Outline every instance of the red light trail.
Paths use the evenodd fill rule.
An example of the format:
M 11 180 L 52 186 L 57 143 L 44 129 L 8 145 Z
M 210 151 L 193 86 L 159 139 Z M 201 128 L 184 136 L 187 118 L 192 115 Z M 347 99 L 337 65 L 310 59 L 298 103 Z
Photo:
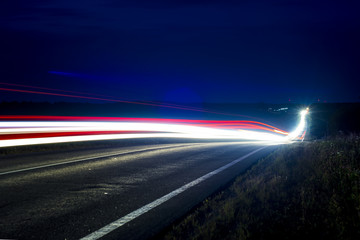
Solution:
M 216 139 L 260 140 L 270 140 L 276 142 L 287 140 L 288 133 L 270 125 L 259 122 L 251 121 L 232 121 L 210 120 L 167 119 L 151 118 L 100 117 L 65 116 L 0 116 L 0 147 L 25 145 L 49 143 L 81 141 L 132 138 L 164 137 L 177 138 L 193 138 Z
M 239 114 L 233 114 L 221 112 L 214 111 L 207 109 L 202 109 L 191 107 L 181 105 L 166 103 L 162 103 L 142 101 L 135 101 L 115 99 L 107 98 L 111 96 L 109 96 L 80 92 L 68 91 L 50 88 L 38 87 L 26 85 L 17 84 L 5 83 L 0 82 L 0 85 L 5 85 L 21 87 L 30 88 L 40 89 L 44 90 L 64 92 L 70 93 L 90 95 L 99 96 L 99 97 L 86 96 L 70 94 L 60 93 L 47 92 L 43 91 L 38 91 L 22 89 L 4 88 L 0 88 L 0 91 L 4 91 L 24 93 L 44 95 L 72 98 L 87 99 L 92 100 L 103 101 L 133 104 L 161 107 L 164 108 L 170 108 L 182 110 L 208 113 L 220 115 L 225 115 L 229 116 L 242 117 L 257 119 L 258 118 L 243 115 Z
M 301 112 L 301 120 L 297 129 L 290 133 L 268 124 L 257 121 L 233 120 L 203 120 L 181 119 L 141 118 L 117 117 L 53 116 L 17 115 L 0 116 L 0 147 L 50 143 L 99 140 L 133 138 L 164 137 L 188 138 L 259 140 L 278 142 L 304 138 L 305 133 L 303 129 L 305 125 L 305 116 L 308 110 Z M 66 91 L 55 89 L 16 84 L 4 83 L 0 84 L 19 87 L 41 89 L 36 90 L 5 88 L 0 88 L 0 91 L 6 91 L 57 96 L 64 97 L 77 98 L 153 106 L 171 108 L 190 111 L 194 111 L 234 116 L 244 116 L 242 115 L 224 113 L 172 104 L 161 104 L 154 102 L 143 102 L 113 99 L 107 98 L 110 96 L 98 95 L 103 97 L 85 96 L 80 94 L 91 95 L 96 95 L 81 92 Z M 49 91 L 57 91 L 63 93 L 49 92 Z
M 0 121 L 6 120 L 7 121 L 35 121 L 75 121 L 105 121 L 128 122 L 141 122 L 164 123 L 186 124 L 189 125 L 207 127 L 226 129 L 251 129 L 264 130 L 271 131 L 286 135 L 287 132 L 271 125 L 255 121 L 226 120 L 200 120 L 178 119 L 171 119 L 149 118 L 137 118 L 115 117 L 95 117 L 73 116 L 21 116 L 17 116 L 0 116 Z

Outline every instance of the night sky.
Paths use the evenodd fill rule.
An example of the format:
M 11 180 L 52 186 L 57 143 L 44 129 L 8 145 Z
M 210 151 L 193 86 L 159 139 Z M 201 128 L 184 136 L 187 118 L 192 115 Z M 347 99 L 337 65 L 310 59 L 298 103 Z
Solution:
M 360 1 L 298 1 L 294 0 L 228 1 L 127 0 L 123 1 L 97 0 L 2 0 L 0 4 L 0 74 L 0 83 L 11 83 L 114 96 L 120 99 L 130 99 L 146 101 L 177 102 L 184 104 L 195 102 L 254 102 L 279 103 L 291 101 L 300 103 L 323 102 L 355 102 L 360 100 Z M 57 100 L 78 101 L 74 99 L 0 91 L 0 101 L 24 100 L 35 101 L 46 100 L 53 101 Z M 0 88 L 14 88 L 18 87 L 0 84 Z

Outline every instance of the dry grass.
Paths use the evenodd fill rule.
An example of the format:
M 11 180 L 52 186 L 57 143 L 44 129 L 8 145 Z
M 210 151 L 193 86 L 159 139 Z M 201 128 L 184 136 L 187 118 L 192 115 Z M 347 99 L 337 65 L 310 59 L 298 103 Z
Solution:
M 178 224 L 173 226 L 171 231 L 166 234 L 164 239 L 272 239 L 360 239 L 360 140 L 358 136 L 353 135 L 346 137 L 340 137 L 322 141 L 295 144 L 282 147 L 267 158 L 262 160 L 245 174 L 237 179 L 230 188 L 209 199 L 205 200 L 202 205 Z

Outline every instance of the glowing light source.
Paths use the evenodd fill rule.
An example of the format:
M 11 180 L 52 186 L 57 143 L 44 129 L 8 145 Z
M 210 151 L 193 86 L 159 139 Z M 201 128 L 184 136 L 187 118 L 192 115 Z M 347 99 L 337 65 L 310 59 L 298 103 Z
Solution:
M 305 136 L 306 120 L 306 115 L 308 114 L 309 110 L 307 107 L 305 110 L 300 111 L 300 121 L 296 129 L 288 135 L 289 140 L 294 140 L 298 139 L 303 140 Z
M 305 121 L 305 117 L 309 109 L 300 112 L 300 122 L 295 131 L 289 133 L 267 124 L 251 121 L 222 121 L 174 119 L 129 118 L 79 117 L 35 116 L 0 116 L 0 124 L 0 147 L 27 145 L 51 143 L 116 139 L 165 137 L 170 138 L 188 138 L 213 139 L 254 140 L 276 142 L 286 142 L 304 137 Z
M 48 88 L 19 84 L 9 83 L 0 82 L 0 85 L 4 85 L 18 87 L 16 88 L 0 88 L 0 91 L 19 92 L 19 93 L 34 94 L 54 96 L 70 98 L 88 99 L 92 100 L 112 102 L 117 102 L 129 104 L 134 104 L 152 106 L 164 108 L 170 108 L 183 110 L 188 111 L 202 112 L 214 114 L 233 116 L 241 117 L 245 117 L 255 119 L 254 117 L 246 116 L 238 114 L 234 114 L 215 111 L 207 109 L 197 108 L 169 103 L 162 103 L 150 101 L 140 101 L 120 99 L 116 97 L 99 94 L 88 93 L 82 92 L 69 91 L 60 89 Z M 34 89 L 39 89 L 36 91 L 32 90 Z

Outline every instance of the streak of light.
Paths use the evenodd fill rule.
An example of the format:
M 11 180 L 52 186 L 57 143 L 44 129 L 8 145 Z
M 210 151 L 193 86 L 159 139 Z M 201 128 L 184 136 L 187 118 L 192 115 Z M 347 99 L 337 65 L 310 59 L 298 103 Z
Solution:
M 17 87 L 28 88 L 44 90 L 50 91 L 61 92 L 76 94 L 82 94 L 92 96 L 96 96 L 110 98 L 116 100 L 114 99 L 121 101 L 130 101 L 130 100 L 120 99 L 118 99 L 118 97 L 100 94 L 89 93 L 76 91 L 71 91 L 59 89 L 42 87 L 34 86 L 19 84 L 10 83 L 0 82 L 0 85 L 14 86 Z M 154 101 L 145 101 L 131 100 L 131 101 L 131 102 L 135 102 L 140 104 L 143 103 L 153 104 L 157 106 L 168 107 L 170 108 L 174 106 L 177 107 L 185 108 L 193 110 L 205 110 L 198 108 L 185 106 L 176 104 L 168 103 L 162 103 Z
M 132 100 L 118 99 L 118 97 L 100 94 L 89 93 L 76 91 L 71 91 L 59 89 L 42 87 L 34 86 L 19 84 L 10 83 L 0 82 L 1 85 L 13 86 L 17 87 L 28 88 L 44 90 L 51 91 L 68 93 L 77 94 L 82 94 L 92 96 L 96 96 L 110 98 L 114 100 L 124 101 L 127 102 L 129 101 L 139 103 L 146 103 L 153 104 L 157 106 L 171 107 L 172 106 L 192 109 L 197 110 L 201 110 L 200 108 L 190 107 L 176 104 L 168 103 L 162 103 L 154 101 L 144 101 Z
M 21 120 L 25 121 L 33 120 L 60 121 L 111 121 L 144 122 L 165 123 L 188 124 L 200 126 L 206 126 L 220 128 L 236 129 L 237 128 L 260 129 L 268 130 L 276 132 L 282 134 L 287 135 L 288 133 L 271 125 L 256 121 L 252 121 L 216 120 L 199 120 L 177 119 L 171 119 L 149 118 L 136 118 L 114 117 L 97 117 L 65 116 L 18 116 L 0 116 L 0 120 L 14 120 L 16 121 Z
M 142 118 L 138 119 L 130 118 L 104 118 L 108 121 L 99 121 L 100 118 L 73 117 L 31 116 L 2 116 L 0 119 L 7 120 L 14 118 L 18 120 L 28 119 L 37 120 L 42 117 L 49 121 L 0 121 L 0 147 L 3 147 L 51 143 L 117 139 L 140 138 L 152 138 L 156 137 L 177 138 L 221 139 L 266 141 L 274 143 L 283 143 L 298 139 L 303 139 L 305 134 L 305 120 L 308 110 L 303 110 L 300 115 L 300 121 L 296 129 L 290 133 L 272 127 L 272 126 L 258 122 L 248 121 L 222 121 L 175 119 L 152 119 Z M 67 121 L 52 121 L 59 118 Z M 92 119 L 92 121 L 84 121 L 84 119 Z
M 74 121 L 76 122 L 68 121 L 23 121 L 14 121 L 10 122 L 1 122 L 1 128 L 0 133 L 22 133 L 25 131 L 29 131 L 33 132 L 40 131 L 44 132 L 51 131 L 72 131 L 76 130 L 81 131 L 138 131 L 157 131 L 176 132 L 207 131 L 211 130 L 212 132 L 216 131 L 217 132 L 222 131 L 222 133 L 226 133 L 231 130 L 227 130 L 207 127 L 189 125 L 181 124 L 172 124 L 145 122 L 106 122 L 106 124 L 103 122 L 92 122 Z
M 308 107 L 307 109 L 301 111 L 300 114 L 300 121 L 298 125 L 294 131 L 290 133 L 289 132 L 288 138 L 292 140 L 298 139 L 303 140 L 305 135 L 306 119 L 306 115 L 307 115 L 309 111 Z
M 19 89 L 4 88 L 0 88 L 1 91 L 19 92 L 22 93 L 30 93 L 34 94 L 47 95 L 64 97 L 77 98 L 87 99 L 104 101 L 117 102 L 135 104 L 145 105 L 154 106 L 159 106 L 158 104 L 154 104 L 141 102 L 130 101 L 122 100 L 111 99 L 105 98 L 96 97 L 84 96 L 67 94 L 57 93 L 53 93 L 40 91 L 36 91 Z M 173 107 L 173 108 L 185 110 L 189 110 L 188 108 L 182 107 Z M 194 111 L 199 111 L 197 110 L 191 110 Z
M 13 121 L 11 122 L 0 122 L 0 136 L 4 136 L 0 143 L 0 147 L 34 144 L 81 141 L 100 140 L 113 139 L 165 137 L 211 139 L 234 139 L 251 140 L 284 141 L 283 136 L 276 135 L 272 133 L 243 130 L 236 130 L 220 129 L 205 127 L 180 124 L 149 123 L 143 122 L 106 122 L 106 124 L 103 122 L 63 121 Z M 116 134 L 113 132 L 122 132 Z
M 155 106 L 165 108 L 170 108 L 191 111 L 209 113 L 214 114 L 231 116 L 244 117 L 255 119 L 258 118 L 237 114 L 233 114 L 215 111 L 207 109 L 196 108 L 187 106 L 180 105 L 167 103 L 161 103 L 149 101 L 135 101 L 116 99 L 110 99 L 115 97 L 110 96 L 95 94 L 86 93 L 80 92 L 68 91 L 50 88 L 47 88 L 16 84 L 0 82 L 0 84 L 5 85 L 21 87 L 31 88 L 43 90 L 56 91 L 70 93 L 74 93 L 78 95 L 57 93 L 38 91 L 20 89 L 6 88 L 0 88 L 0 91 L 5 91 L 25 93 L 45 95 L 65 97 L 73 98 L 88 99 L 102 101 L 118 102 L 131 104 L 135 104 L 151 106 Z M 95 96 L 102 96 L 100 97 L 82 96 L 78 94 L 92 95 Z
M 132 101 L 120 100 L 104 98 L 96 97 L 84 96 L 67 94 L 55 93 L 28 90 L 16 89 L 4 88 L 0 88 L 1 91 L 8 91 L 15 92 L 28 93 L 44 95 L 58 96 L 63 97 L 77 98 L 86 99 L 97 100 L 104 101 L 117 102 L 133 104 L 146 105 L 150 106 L 154 106 L 184 110 L 191 111 L 204 112 L 217 114 L 230 115 L 235 115 L 233 114 L 218 113 L 216 112 L 199 109 L 195 109 L 187 107 L 183 107 L 166 105 L 161 105 L 153 103 L 141 102 Z
M 33 133 L 31 132 L 27 132 L 12 134 L 0 134 L 0 140 L 22 139 L 39 138 L 59 137 L 66 136 L 90 135 L 96 135 L 117 134 L 127 134 L 142 133 L 146 133 L 148 132 L 132 131 L 80 131 L 74 132 L 62 131 L 56 132 L 58 131 L 53 130 L 53 132 L 37 132 Z
M 269 134 L 260 136 L 259 134 L 254 134 L 251 138 L 247 133 L 243 132 L 244 137 L 238 136 L 220 136 L 205 134 L 197 134 L 169 133 L 163 133 L 141 134 L 116 134 L 94 135 L 88 135 L 56 137 L 47 138 L 25 139 L 18 139 L 4 140 L 0 141 L 0 147 L 20 146 L 27 145 L 45 144 L 52 143 L 75 142 L 83 141 L 106 140 L 122 139 L 145 138 L 185 138 L 208 139 L 220 139 L 239 140 L 244 139 L 248 140 L 252 140 L 269 141 L 281 143 L 285 142 L 285 139 L 280 137 L 276 138 Z
M 1 85 L 13 86 L 18 87 L 28 88 L 44 90 L 51 91 L 63 92 L 68 93 L 81 94 L 97 96 L 106 97 L 112 97 L 110 96 L 98 94 L 84 93 L 86 92 L 71 91 L 58 89 L 42 87 L 34 86 L 19 84 L 10 83 L 0 82 Z

